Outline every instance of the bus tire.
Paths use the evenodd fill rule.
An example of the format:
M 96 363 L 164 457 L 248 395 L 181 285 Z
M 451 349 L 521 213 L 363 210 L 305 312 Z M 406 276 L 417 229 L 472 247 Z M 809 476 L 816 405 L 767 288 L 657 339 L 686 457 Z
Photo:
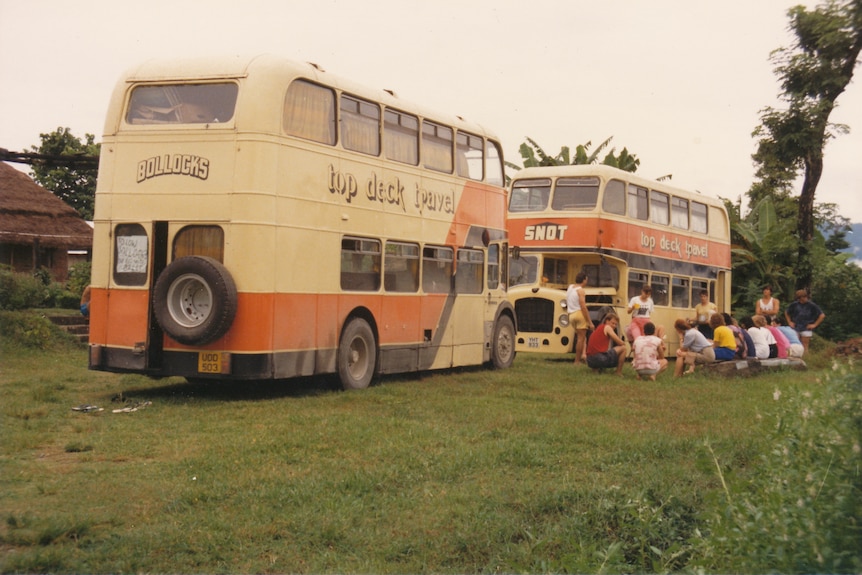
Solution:
M 231 275 L 220 262 L 212 258 L 200 256 L 187 256 L 176 260 L 166 267 L 157 280 L 154 288 L 153 305 L 156 320 L 164 332 L 178 342 L 187 345 L 202 345 L 212 342 L 225 334 L 233 323 L 237 307 L 237 290 Z
M 376 341 L 373 331 L 367 321 L 361 318 L 352 318 L 343 331 L 337 354 L 337 368 L 340 381 L 344 390 L 357 389 L 364 389 L 369 386 L 376 370 L 377 356 Z
M 494 328 L 493 337 L 491 344 L 491 356 L 492 364 L 495 369 L 503 369 L 511 366 L 515 357 L 515 329 L 512 319 L 506 315 L 501 315 L 497 320 Z

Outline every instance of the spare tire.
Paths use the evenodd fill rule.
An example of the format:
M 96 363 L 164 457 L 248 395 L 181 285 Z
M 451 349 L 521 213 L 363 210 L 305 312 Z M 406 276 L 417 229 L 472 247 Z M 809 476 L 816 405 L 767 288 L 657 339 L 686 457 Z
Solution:
M 154 290 L 153 303 L 155 318 L 162 330 L 177 342 L 188 345 L 201 345 L 209 343 L 224 335 L 230 327 L 235 317 L 237 305 L 237 290 L 231 275 L 220 262 L 212 258 L 200 256 L 188 256 L 177 259 L 167 266 L 157 279 Z

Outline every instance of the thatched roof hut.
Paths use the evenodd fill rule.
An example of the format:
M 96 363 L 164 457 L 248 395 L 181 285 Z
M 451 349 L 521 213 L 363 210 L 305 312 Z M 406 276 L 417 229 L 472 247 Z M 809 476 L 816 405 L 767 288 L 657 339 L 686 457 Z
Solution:
M 43 267 L 49 269 L 55 279 L 63 281 L 68 274 L 67 251 L 72 250 L 91 250 L 93 234 L 92 228 L 80 217 L 75 210 L 53 194 L 35 183 L 30 177 L 6 163 L 0 161 L 0 264 L 10 265 L 18 272 L 31 272 Z

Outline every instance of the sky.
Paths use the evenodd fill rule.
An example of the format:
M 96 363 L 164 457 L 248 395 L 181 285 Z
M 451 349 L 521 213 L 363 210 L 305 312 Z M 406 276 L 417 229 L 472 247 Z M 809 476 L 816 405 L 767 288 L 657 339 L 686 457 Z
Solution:
M 771 51 L 793 44 L 786 10 L 799 3 L 814 8 L 816 0 L 725 0 L 721 3 L 686 0 L 581 0 L 530 2 L 519 0 L 153 0 L 132 3 L 113 0 L 0 0 L 0 148 L 23 152 L 40 143 L 39 135 L 66 126 L 79 138 L 90 132 L 100 142 L 107 104 L 115 84 L 127 69 L 148 59 L 267 53 L 315 63 L 329 71 L 376 88 L 393 89 L 401 98 L 482 124 L 501 139 L 506 160 L 521 165 L 518 149 L 528 136 L 550 154 L 591 141 L 594 147 L 609 137 L 618 153 L 624 146 L 641 160 L 638 174 L 652 179 L 672 173 L 672 185 L 735 201 L 744 196 L 754 179 L 752 131 L 759 125 L 763 107 L 780 107 L 780 87 L 769 58 Z M 829 142 L 816 201 L 837 203 L 841 215 L 862 223 L 862 67 L 858 67 L 856 80 L 840 98 L 830 120 L 848 125 L 852 131 Z

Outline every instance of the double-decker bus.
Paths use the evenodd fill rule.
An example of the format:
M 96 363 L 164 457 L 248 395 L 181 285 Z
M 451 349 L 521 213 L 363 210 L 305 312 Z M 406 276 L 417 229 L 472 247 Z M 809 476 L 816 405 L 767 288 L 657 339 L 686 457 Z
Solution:
M 506 204 L 501 146 L 489 132 L 454 115 L 438 114 L 404 101 L 391 91 L 370 89 L 331 74 L 317 66 L 268 56 L 245 58 L 147 62 L 120 79 L 110 101 L 104 133 L 96 195 L 89 364 L 91 369 L 204 379 L 278 379 L 337 373 L 344 388 L 365 388 L 376 375 L 483 364 L 506 368 L 514 359 L 514 310 L 506 298 L 507 257 Z
M 508 227 L 513 256 L 509 268 L 509 298 L 515 307 L 518 326 L 516 350 L 566 354 L 574 349 L 575 332 L 568 320 L 565 291 L 581 270 L 589 277 L 585 290 L 587 306 L 595 324 L 609 311 L 614 311 L 626 325 L 631 319 L 627 312 L 629 299 L 640 294 L 643 286 L 651 285 L 655 308 L 650 319 L 670 333 L 677 318 L 692 318 L 704 289 L 721 312 L 730 310 L 731 266 L 729 221 L 723 202 L 697 193 L 689 192 L 603 165 L 571 165 L 529 168 L 518 171 L 512 181 L 508 209 Z M 668 338 L 670 351 L 676 351 L 676 338 Z

